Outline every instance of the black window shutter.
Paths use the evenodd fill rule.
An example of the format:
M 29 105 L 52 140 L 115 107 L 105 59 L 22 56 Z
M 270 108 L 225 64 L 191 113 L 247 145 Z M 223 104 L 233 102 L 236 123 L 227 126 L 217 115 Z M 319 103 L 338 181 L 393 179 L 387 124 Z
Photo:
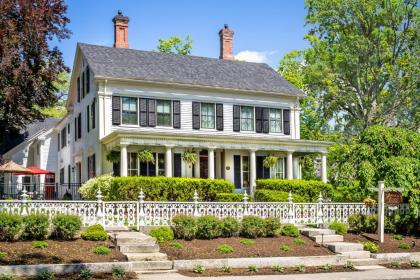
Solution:
M 222 131 L 224 129 L 223 116 L 223 104 L 219 103 L 217 103 L 216 106 L 216 129 L 220 131 Z
M 286 135 L 290 135 L 290 109 L 284 109 L 283 112 L 283 124 L 284 134 Z
M 147 106 L 147 99 L 144 98 L 140 98 L 139 103 L 139 112 L 140 126 L 145 127 L 149 126 L 148 125 L 148 121 Z
M 156 100 L 152 99 L 148 99 L 148 126 L 151 127 L 155 127 L 156 125 Z
M 58 145 L 57 148 L 58 146 L 58 151 L 60 151 L 60 133 L 58 133 L 57 136 L 57 141 Z
M 262 132 L 265 133 L 269 133 L 269 117 L 270 113 L 269 108 L 263 108 L 262 113 Z
M 90 123 L 89 125 L 90 119 L 90 112 L 89 108 L 90 108 L 88 104 L 86 114 L 86 118 L 87 132 L 91 131 L 90 130 Z
M 262 133 L 263 131 L 263 108 L 259 107 L 255 107 L 255 111 L 256 127 L 256 133 Z
M 79 113 L 78 118 L 78 139 L 82 137 L 82 118 L 81 113 Z
M 96 98 L 94 98 L 92 104 L 91 108 L 92 122 L 92 129 L 95 129 L 96 119 Z
M 233 131 L 239 132 L 240 130 L 240 106 L 238 105 L 233 105 Z
M 192 116 L 193 120 L 192 121 L 193 129 L 200 129 L 200 102 L 192 102 Z
M 81 75 L 82 79 L 81 82 L 81 86 L 82 98 L 86 97 L 85 96 L 85 72 L 82 72 Z
M 176 100 L 174 100 L 173 103 L 173 128 L 177 128 L 177 129 L 181 128 L 181 114 L 180 101 Z
M 77 101 L 80 102 L 81 96 L 80 80 L 80 77 L 78 77 L 77 80 Z
M 181 177 L 182 175 L 182 167 L 181 154 L 179 153 L 174 153 L 174 177 Z
M 90 91 L 90 70 L 88 66 L 86 69 L 86 93 L 88 94 Z
M 77 118 L 75 118 L 74 121 L 74 140 L 76 141 L 78 139 L 77 136 Z
M 121 123 L 121 117 L 120 113 L 121 107 L 121 98 L 118 96 L 113 96 L 112 99 L 112 124 L 115 125 L 120 125 Z
M 263 161 L 264 157 L 262 156 L 256 156 L 256 179 L 261 179 L 265 178 L 263 176 Z

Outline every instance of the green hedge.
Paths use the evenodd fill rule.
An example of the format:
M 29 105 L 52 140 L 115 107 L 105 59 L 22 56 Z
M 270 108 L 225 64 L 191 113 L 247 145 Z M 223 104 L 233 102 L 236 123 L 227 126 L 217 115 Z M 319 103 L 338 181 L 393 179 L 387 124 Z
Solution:
M 255 196 L 255 200 L 257 201 L 264 202 L 288 202 L 288 197 L 289 193 L 284 191 L 268 190 L 262 189 L 260 190 L 256 190 Z M 306 198 L 296 194 L 292 193 L 293 201 L 294 202 L 308 202 Z
M 316 202 L 318 197 L 321 192 L 324 198 L 331 198 L 332 194 L 333 188 L 330 184 L 319 181 L 313 180 L 292 180 L 270 179 L 262 179 L 257 181 L 257 189 L 266 189 L 287 192 L 291 191 L 295 195 L 299 195 L 304 201 L 311 202 Z
M 217 193 L 216 196 L 216 201 L 221 202 L 243 202 L 244 194 L 242 193 Z M 248 196 L 248 201 L 253 201 L 252 197 L 250 196 Z
M 232 193 L 234 189 L 234 184 L 228 181 L 219 179 L 211 180 L 212 179 L 189 178 L 176 178 L 158 177 L 136 176 L 128 177 L 116 177 L 111 179 L 111 183 L 109 187 L 101 188 L 105 200 L 137 200 L 141 189 L 142 189 L 145 195 L 145 200 L 152 201 L 191 201 L 194 195 L 194 191 L 197 190 L 200 200 L 207 201 L 215 201 L 217 193 Z M 92 183 L 83 187 L 82 195 L 88 199 L 96 199 L 95 195 L 97 188 L 101 185 Z

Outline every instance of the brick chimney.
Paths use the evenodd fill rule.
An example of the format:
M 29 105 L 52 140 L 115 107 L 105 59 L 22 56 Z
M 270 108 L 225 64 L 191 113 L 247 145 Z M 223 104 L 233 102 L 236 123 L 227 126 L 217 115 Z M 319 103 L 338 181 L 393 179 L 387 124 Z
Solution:
M 128 48 L 128 26 L 129 18 L 123 15 L 121 10 L 119 10 L 117 15 L 113 18 L 114 26 L 114 48 Z
M 233 39 L 234 31 L 230 30 L 227 24 L 225 24 L 223 30 L 222 28 L 219 32 L 220 42 L 220 54 L 219 58 L 221 59 L 228 60 L 232 60 L 234 59 L 233 52 Z

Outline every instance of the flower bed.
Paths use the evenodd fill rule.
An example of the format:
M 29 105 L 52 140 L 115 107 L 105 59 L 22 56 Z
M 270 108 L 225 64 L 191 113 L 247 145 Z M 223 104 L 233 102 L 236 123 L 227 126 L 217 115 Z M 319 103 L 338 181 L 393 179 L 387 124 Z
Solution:
M 378 238 L 377 234 L 368 234 L 366 233 L 358 235 L 350 233 L 344 235 L 344 242 L 366 242 L 370 241 L 376 243 L 379 247 L 377 253 L 403 253 L 416 252 L 420 252 L 420 237 L 412 236 L 407 236 L 391 234 L 385 234 L 384 239 L 384 243 L 378 243 Z M 400 244 L 408 244 L 411 248 L 405 249 L 399 247 L 405 247 Z M 412 245 L 414 240 L 415 246 Z

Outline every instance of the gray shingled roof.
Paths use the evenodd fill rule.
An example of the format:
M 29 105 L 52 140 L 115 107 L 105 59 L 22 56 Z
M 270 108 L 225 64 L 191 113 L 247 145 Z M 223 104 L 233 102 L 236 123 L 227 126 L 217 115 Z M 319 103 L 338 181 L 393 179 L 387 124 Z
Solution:
M 303 92 L 298 89 L 287 81 L 269 66 L 263 63 L 254 63 L 239 61 L 231 61 L 195 56 L 185 56 L 174 54 L 167 54 L 151 51 L 143 51 L 130 49 L 116 48 L 86 44 L 78 44 L 90 67 L 96 76 L 111 78 L 120 78 L 135 79 L 155 82 L 176 83 L 190 85 L 217 87 L 233 89 L 272 92 L 289 95 L 298 96 L 302 96 Z

